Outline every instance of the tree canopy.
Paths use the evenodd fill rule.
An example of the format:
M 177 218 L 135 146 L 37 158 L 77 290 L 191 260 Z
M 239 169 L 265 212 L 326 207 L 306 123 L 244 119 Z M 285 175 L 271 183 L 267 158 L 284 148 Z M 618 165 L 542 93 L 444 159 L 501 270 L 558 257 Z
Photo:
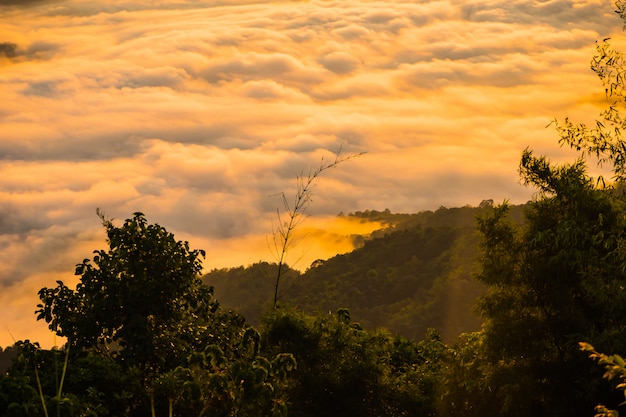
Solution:
M 56 288 L 42 288 L 39 292 L 42 303 L 38 305 L 37 318 L 45 320 L 58 335 L 67 337 L 66 352 L 73 352 L 69 385 L 76 392 L 82 392 L 81 384 L 76 385 L 74 372 L 98 375 L 93 368 L 111 369 L 115 382 L 124 381 L 124 390 L 137 384 L 131 391 L 113 391 L 132 415 L 145 415 L 149 407 L 154 417 L 156 409 L 166 407 L 177 410 L 186 415 L 205 414 L 231 416 L 283 414 L 284 403 L 275 396 L 274 386 L 295 364 L 292 355 L 279 353 L 269 360 L 259 355 L 259 333 L 247 326 L 243 317 L 231 312 L 221 310 L 211 288 L 203 284 L 199 277 L 204 250 L 190 250 L 188 242 L 177 241 L 172 234 L 158 224 L 149 224 L 142 213 L 136 213 L 119 228 L 100 215 L 108 237 L 109 250 L 96 250 L 92 260 L 86 259 L 76 267 L 76 273 L 81 278 L 74 291 L 58 280 Z M 21 347 L 21 359 L 23 363 L 39 366 L 36 354 L 38 346 L 27 343 Z M 83 402 L 91 407 L 94 403 L 88 391 L 83 394 Z M 95 389 L 93 380 L 88 376 L 82 383 Z M 57 358 L 53 355 L 43 362 L 48 366 Z M 95 390 L 103 395 L 107 391 Z
M 485 384 L 496 391 L 501 415 L 509 416 L 576 415 L 582 412 L 591 414 L 598 401 L 612 402 L 612 395 L 600 378 L 601 374 L 579 349 L 579 342 L 586 341 L 603 350 L 626 352 L 626 288 L 626 251 L 626 196 L 624 192 L 626 146 L 621 134 L 626 125 L 622 113 L 626 100 L 624 79 L 625 63 L 621 54 L 610 47 L 609 38 L 599 42 L 591 66 L 605 88 L 608 106 L 593 127 L 567 120 L 556 124 L 561 143 L 581 153 L 579 158 L 572 163 L 556 164 L 526 148 L 522 155 L 519 170 L 522 182 L 538 191 L 535 198 L 528 206 L 523 227 L 514 226 L 507 218 L 507 204 L 500 206 L 479 220 L 479 227 L 483 235 L 481 271 L 477 278 L 488 286 L 487 294 L 480 299 L 478 307 L 485 319 L 483 360 L 491 366 Z M 611 169 L 613 178 L 593 177 L 588 173 L 588 159 L 596 159 L 597 163 Z M 624 2 L 617 1 L 618 13 L 624 20 Z
M 174 353 L 168 341 L 162 340 L 162 336 L 178 327 L 186 316 L 196 316 L 203 319 L 216 310 L 217 305 L 211 298 L 211 289 L 202 285 L 199 277 L 202 267 L 201 261 L 205 251 L 190 250 L 188 242 L 177 241 L 172 234 L 158 224 L 149 224 L 142 213 L 136 213 L 119 228 L 111 221 L 101 217 L 108 238 L 109 250 L 96 250 L 92 260 L 87 259 L 77 265 L 75 273 L 81 277 L 74 291 L 58 280 L 56 288 L 43 288 L 38 292 L 42 302 L 39 306 L 37 318 L 45 320 L 57 335 L 67 337 L 70 347 L 89 348 L 98 346 L 107 347 L 114 343 L 120 346 L 119 354 L 132 365 L 150 359 L 156 366 L 157 356 L 164 358 Z

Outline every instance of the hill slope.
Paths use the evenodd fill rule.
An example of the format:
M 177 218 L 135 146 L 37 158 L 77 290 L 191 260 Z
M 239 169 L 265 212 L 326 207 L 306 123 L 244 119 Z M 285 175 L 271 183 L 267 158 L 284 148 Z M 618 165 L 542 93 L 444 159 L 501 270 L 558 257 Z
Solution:
M 349 214 L 365 221 L 379 221 L 389 226 L 366 236 L 355 237 L 355 242 L 361 246 L 351 252 L 315 262 L 303 273 L 291 270 L 282 278 L 279 299 L 308 312 L 335 311 L 339 308 L 348 308 L 353 318 L 366 328 L 386 327 L 393 333 L 420 340 L 430 326 L 436 328 L 445 340 L 450 340 L 461 333 L 479 329 L 482 320 L 473 313 L 473 304 L 484 288 L 473 277 L 478 267 L 477 260 L 480 238 L 475 225 L 475 217 L 491 207 L 482 203 L 480 207 L 445 208 L 414 214 L 396 214 L 388 212 L 368 211 Z M 262 262 L 245 267 L 213 270 L 203 278 L 206 284 L 214 286 L 216 298 L 224 305 L 240 312 L 253 324 L 257 324 L 262 311 L 272 299 L 277 265 Z M 511 216 L 521 222 L 523 206 L 513 206 Z

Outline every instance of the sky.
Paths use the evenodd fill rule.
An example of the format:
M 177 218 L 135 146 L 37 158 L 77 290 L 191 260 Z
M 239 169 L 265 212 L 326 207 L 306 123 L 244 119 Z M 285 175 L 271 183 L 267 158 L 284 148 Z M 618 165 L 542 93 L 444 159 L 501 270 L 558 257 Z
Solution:
M 352 249 L 350 233 L 367 233 L 380 225 L 354 223 L 336 214 L 370 209 L 409 213 L 446 207 L 475 206 L 485 199 L 525 203 L 535 192 L 520 184 L 517 171 L 522 150 L 528 147 L 557 161 L 571 159 L 572 153 L 560 147 L 551 121 L 565 119 L 590 123 L 597 118 L 604 95 L 602 86 L 589 67 L 596 39 L 624 37 L 612 1 L 588 0 L 279 1 L 211 0 L 0 0 L 0 347 L 28 338 L 45 346 L 56 343 L 43 322 L 34 321 L 38 290 L 59 280 L 75 285 L 74 266 L 106 245 L 106 237 L 96 212 L 97 207 L 118 224 L 138 210 L 196 248 L 206 250 L 205 270 L 274 259 L 267 243 L 277 222 L 276 210 L 282 208 L 281 192 L 290 199 L 296 194 L 296 177 L 342 156 L 367 152 L 323 172 L 315 185 L 308 219 L 301 225 L 303 253 L 287 259 L 303 270 L 314 260 Z

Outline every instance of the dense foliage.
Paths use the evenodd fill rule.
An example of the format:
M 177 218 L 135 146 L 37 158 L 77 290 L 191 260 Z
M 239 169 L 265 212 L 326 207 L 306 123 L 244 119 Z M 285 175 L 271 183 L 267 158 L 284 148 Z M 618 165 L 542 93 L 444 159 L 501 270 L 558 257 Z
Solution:
M 385 330 L 367 331 L 350 320 L 350 312 L 346 309 L 340 309 L 333 315 L 310 316 L 298 311 L 281 307 L 265 316 L 263 324 L 264 346 L 270 355 L 283 351 L 293 352 L 298 364 L 297 370 L 289 374 L 284 393 L 289 402 L 290 416 L 343 416 L 347 417 L 404 416 L 426 416 L 435 414 L 436 400 L 436 390 L 439 384 L 439 373 L 447 349 L 436 332 L 431 330 L 424 340 L 416 343 L 400 337 L 392 337 Z
M 388 226 L 363 238 L 360 247 L 352 252 L 338 255 L 325 261 L 316 261 L 303 273 L 292 269 L 284 274 L 283 295 L 288 302 L 312 314 L 348 308 L 364 328 L 373 329 L 384 327 L 393 333 L 416 339 L 422 338 L 428 328 L 435 327 L 446 341 L 450 341 L 463 332 L 479 330 L 482 321 L 472 308 L 476 298 L 484 292 L 484 286 L 472 277 L 478 272 L 478 255 L 480 236 L 476 228 L 476 216 L 492 207 L 490 202 L 485 202 L 478 207 L 446 208 L 409 215 L 375 211 L 359 212 L 349 215 L 356 220 L 380 222 Z M 261 262 L 245 267 L 213 270 L 202 278 L 205 283 L 215 288 L 216 295 L 223 304 L 241 313 L 253 324 L 258 324 L 272 294 L 271 284 L 276 265 Z M 511 208 L 516 220 L 521 222 L 523 206 Z
M 503 414 L 512 416 L 573 415 L 583 409 L 591 413 L 598 398 L 599 384 L 589 382 L 600 379 L 600 372 L 579 350 L 578 342 L 584 339 L 604 348 L 626 350 L 626 336 L 623 332 L 626 314 L 624 259 L 620 249 L 626 238 L 623 197 L 609 189 L 596 189 L 580 162 L 559 167 L 550 166 L 543 158 L 536 158 L 529 152 L 525 152 L 521 167 L 523 178 L 542 189 L 543 196 L 528 206 L 526 226 L 521 229 L 513 227 L 506 219 L 506 206 L 500 207 L 479 221 L 484 236 L 482 270 L 478 278 L 488 286 L 488 292 L 480 299 L 479 308 L 486 320 L 484 328 L 487 360 L 496 368 L 490 377 L 497 390 Z
M 556 125 L 562 141 L 582 154 L 574 163 L 555 165 L 525 149 L 520 164 L 521 180 L 538 191 L 535 199 L 524 206 L 494 205 L 488 200 L 476 208 L 445 209 L 408 216 L 370 210 L 352 215 L 385 223 L 388 227 L 367 237 L 356 237 L 362 248 L 315 264 L 303 273 L 264 263 L 228 270 L 214 271 L 203 280 L 218 286 L 225 299 L 254 320 L 256 330 L 238 313 L 222 308 L 200 276 L 203 251 L 193 250 L 157 224 L 149 224 L 142 213 L 136 213 L 119 228 L 101 215 L 110 245 L 77 265 L 78 285 L 73 290 L 59 280 L 56 287 L 40 289 L 37 316 L 68 341 L 63 348 L 43 349 L 36 343 L 21 341 L 0 353 L 12 361 L 0 376 L 0 416 L 275 416 L 464 416 L 534 417 L 594 415 L 617 417 L 625 392 L 626 313 L 626 145 L 621 136 L 626 124 L 620 113 L 626 100 L 625 60 L 604 40 L 591 64 L 605 85 L 610 105 L 594 128 L 567 122 Z M 611 181 L 589 176 L 585 158 L 591 156 L 613 168 Z M 284 303 L 274 303 L 263 311 L 277 289 L 273 268 L 279 268 Z M 468 318 L 473 299 L 483 322 Z M 618 13 L 626 21 L 626 3 L 617 1 Z M 443 328 L 450 343 L 436 331 L 428 326 Z M 471 225 L 478 216 L 478 231 Z M 393 331 L 378 328 L 382 322 Z
M 190 250 L 187 242 L 176 241 L 173 235 L 158 225 L 149 225 L 141 212 L 136 214 L 121 227 L 115 227 L 111 221 L 102 218 L 109 242 L 109 251 L 97 250 L 92 260 L 86 259 L 76 267 L 76 274 L 82 278 L 74 291 L 59 281 L 56 288 L 43 288 L 38 292 L 42 301 L 37 310 L 38 318 L 46 321 L 52 331 L 67 338 L 70 348 L 86 349 L 93 348 L 109 349 L 113 343 L 117 346 L 116 353 L 129 367 L 135 365 L 159 371 L 168 367 L 167 362 L 190 353 L 188 345 L 195 336 L 193 327 L 180 328 L 183 321 L 190 316 L 206 322 L 217 308 L 208 288 L 198 279 L 203 251 Z M 170 336 L 175 333 L 179 341 L 172 346 Z
M 260 355 L 260 335 L 237 314 L 222 310 L 212 295 L 212 289 L 202 284 L 200 278 L 202 251 L 190 250 L 187 242 L 176 241 L 173 235 L 157 224 L 149 225 L 142 213 L 136 213 L 119 228 L 102 217 L 110 249 L 96 251 L 93 260 L 85 260 L 75 268 L 80 280 L 74 291 L 59 281 L 56 288 L 42 288 L 39 293 L 42 303 L 37 307 L 38 318 L 45 320 L 57 335 L 67 337 L 67 343 L 62 350 L 43 350 L 28 341 L 17 343 L 17 357 L 1 381 L 8 389 L 21 392 L 20 396 L 8 396 L 6 410 L 20 408 L 25 415 L 40 415 L 49 408 L 63 415 L 155 416 L 164 414 L 237 416 L 284 415 L 286 403 L 276 396 L 278 384 L 295 364 L 292 354 L 278 353 L 269 359 Z
M 64 348 L 46 350 L 29 341 L 19 342 L 10 350 L 15 359 L 0 379 L 0 416 L 38 416 L 53 413 L 65 416 L 209 416 L 281 416 L 289 413 L 298 416 L 354 415 L 424 416 L 434 414 L 439 371 L 447 348 L 433 330 L 424 341 L 417 343 L 379 331 L 367 331 L 352 321 L 348 309 L 339 309 L 337 313 L 312 316 L 281 306 L 268 312 L 262 319 L 261 333 L 247 325 L 242 316 L 222 309 L 212 295 L 212 290 L 199 280 L 201 252 L 190 250 L 187 243 L 178 241 L 161 226 L 149 224 L 142 213 L 136 213 L 119 228 L 103 218 L 110 249 L 96 251 L 94 257 L 77 265 L 76 274 L 81 277 L 75 290 L 58 281 L 56 288 L 42 288 L 37 313 L 58 335 L 68 337 Z

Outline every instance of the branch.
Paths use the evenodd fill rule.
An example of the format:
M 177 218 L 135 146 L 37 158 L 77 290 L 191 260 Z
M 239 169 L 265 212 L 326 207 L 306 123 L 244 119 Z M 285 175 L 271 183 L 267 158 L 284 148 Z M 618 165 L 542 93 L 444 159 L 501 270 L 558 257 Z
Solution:
M 278 262 L 278 269 L 276 278 L 273 305 L 275 309 L 278 299 L 278 293 L 279 285 L 283 272 L 283 267 L 286 263 L 287 254 L 294 244 L 294 239 L 293 235 L 294 231 L 306 218 L 306 211 L 312 200 L 312 189 L 315 182 L 323 172 L 342 163 L 365 154 L 365 152 L 341 156 L 341 149 L 338 150 L 333 161 L 327 164 L 322 157 L 320 164 L 316 169 L 310 168 L 306 177 L 302 173 L 296 177 L 297 185 L 297 189 L 295 197 L 291 205 L 284 192 L 279 194 L 282 196 L 284 210 L 277 209 L 277 214 L 278 224 L 273 230 L 273 238 L 274 254 Z

